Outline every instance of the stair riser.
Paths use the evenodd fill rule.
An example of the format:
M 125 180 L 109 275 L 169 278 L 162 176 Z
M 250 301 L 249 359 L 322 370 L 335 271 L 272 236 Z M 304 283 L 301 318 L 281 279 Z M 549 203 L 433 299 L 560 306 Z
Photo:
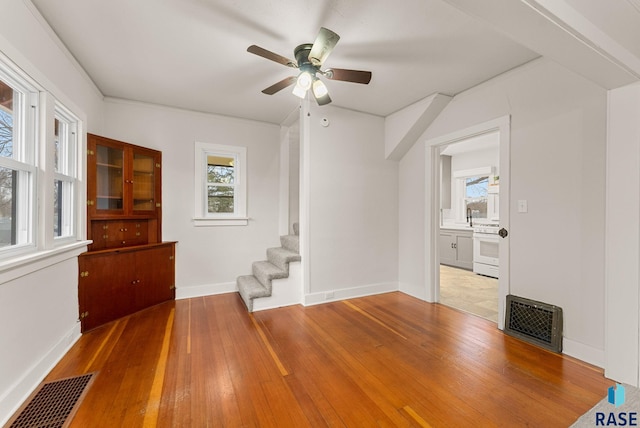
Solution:
M 289 278 L 289 263 L 295 261 L 300 261 L 297 223 L 294 227 L 296 235 L 288 235 L 280 237 L 282 248 L 267 248 L 267 261 L 254 262 L 252 266 L 252 275 L 238 277 L 237 282 L 238 292 L 248 308 L 249 312 L 253 312 L 253 303 L 254 299 L 262 297 L 268 297 L 272 295 L 272 280 L 277 279 Z
M 281 236 L 281 245 L 285 248 L 296 253 L 299 253 L 299 240 L 298 236 L 294 235 L 284 235 L 286 236 Z

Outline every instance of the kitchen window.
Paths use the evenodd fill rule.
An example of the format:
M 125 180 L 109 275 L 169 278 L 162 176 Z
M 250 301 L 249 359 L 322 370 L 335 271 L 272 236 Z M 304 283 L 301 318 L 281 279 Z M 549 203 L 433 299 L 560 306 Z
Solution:
M 464 179 L 465 183 L 465 194 L 464 198 L 465 210 L 469 212 L 473 215 L 473 218 L 487 218 L 488 187 L 489 179 L 488 175 L 480 175 L 482 176 L 467 177 Z
M 195 142 L 195 159 L 196 171 L 195 175 L 196 203 L 194 221 L 195 226 L 246 225 L 248 221 L 246 211 L 246 148 L 244 147 Z
M 458 170 L 453 173 L 455 180 L 455 189 L 456 219 L 460 222 L 469 222 L 468 216 L 471 215 L 475 219 L 488 219 L 493 216 L 494 208 L 494 201 L 489 194 L 489 188 L 491 183 L 494 178 L 494 167 L 485 167 L 466 170 Z

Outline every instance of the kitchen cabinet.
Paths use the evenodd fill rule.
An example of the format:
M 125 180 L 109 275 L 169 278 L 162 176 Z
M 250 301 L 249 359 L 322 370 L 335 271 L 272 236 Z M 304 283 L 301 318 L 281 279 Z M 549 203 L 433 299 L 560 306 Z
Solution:
M 79 301 L 81 328 L 83 332 L 161 302 L 175 298 L 175 242 L 162 243 L 161 238 L 162 207 L 161 202 L 161 152 L 143 147 L 87 133 L 87 236 L 92 242 L 89 251 L 79 256 Z
M 118 250 L 108 250 L 88 252 L 79 255 L 79 301 L 81 325 L 83 332 L 164 301 L 175 299 L 175 242 L 169 242 L 136 247 L 125 247 Z
M 451 229 L 441 228 L 440 233 L 439 245 L 440 255 L 440 263 L 469 270 L 473 268 L 473 230 Z

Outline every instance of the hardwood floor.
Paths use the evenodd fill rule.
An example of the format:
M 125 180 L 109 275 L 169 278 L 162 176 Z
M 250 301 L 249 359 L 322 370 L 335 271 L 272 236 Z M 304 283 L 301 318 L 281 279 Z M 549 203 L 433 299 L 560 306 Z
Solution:
M 95 371 L 99 373 L 70 426 L 75 427 L 153 426 L 168 427 L 322 427 L 537 426 L 565 428 L 605 396 L 612 382 L 604 378 L 601 371 L 584 363 L 543 350 L 503 334 L 489 321 L 437 304 L 430 304 L 398 292 L 309 307 L 295 306 L 248 314 L 238 295 L 228 294 L 164 303 L 84 334 L 48 377 L 47 381 Z

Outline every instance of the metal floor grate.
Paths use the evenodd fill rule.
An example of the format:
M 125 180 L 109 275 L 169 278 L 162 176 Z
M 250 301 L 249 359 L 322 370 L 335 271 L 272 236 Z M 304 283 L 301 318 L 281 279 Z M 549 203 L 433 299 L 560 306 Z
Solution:
M 43 383 L 17 413 L 12 421 L 7 427 L 14 428 L 51 428 L 64 427 L 71 419 L 74 413 L 88 389 L 96 373 L 90 373 L 84 375 Z
M 556 306 L 519 297 L 511 295 L 507 295 L 507 300 L 505 332 L 511 335 L 546 348 L 555 352 L 562 352 L 562 309 Z

